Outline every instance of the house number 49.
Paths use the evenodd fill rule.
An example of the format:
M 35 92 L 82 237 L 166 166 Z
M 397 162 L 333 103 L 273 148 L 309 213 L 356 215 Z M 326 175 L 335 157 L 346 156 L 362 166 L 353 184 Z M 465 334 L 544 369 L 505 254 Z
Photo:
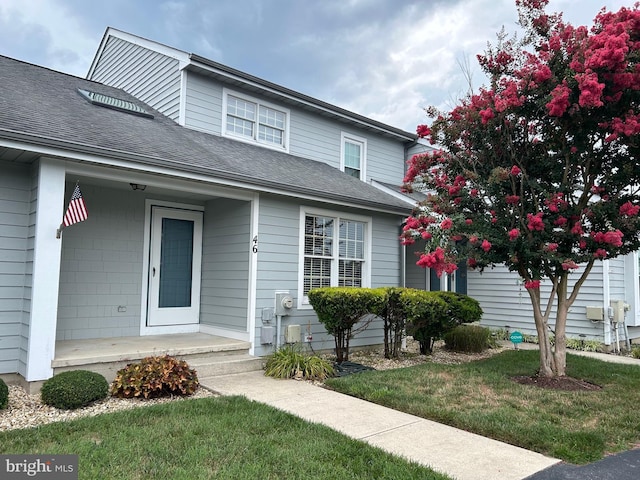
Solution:
M 257 235 L 253 237 L 252 244 L 252 251 L 253 253 L 257 253 L 258 251 L 258 239 Z

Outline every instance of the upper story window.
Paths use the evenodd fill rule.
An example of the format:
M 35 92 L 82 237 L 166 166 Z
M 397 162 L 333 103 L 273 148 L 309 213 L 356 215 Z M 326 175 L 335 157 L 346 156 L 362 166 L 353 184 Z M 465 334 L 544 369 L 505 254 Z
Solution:
M 232 137 L 249 142 L 253 142 L 273 148 L 288 150 L 289 111 L 244 95 L 224 90 L 223 99 L 224 107 L 223 118 L 224 118 L 222 131 L 223 135 Z
M 366 180 L 365 172 L 366 156 L 366 152 L 367 146 L 366 139 L 348 134 L 342 132 L 341 137 L 341 157 L 340 168 L 346 173 L 361 180 Z

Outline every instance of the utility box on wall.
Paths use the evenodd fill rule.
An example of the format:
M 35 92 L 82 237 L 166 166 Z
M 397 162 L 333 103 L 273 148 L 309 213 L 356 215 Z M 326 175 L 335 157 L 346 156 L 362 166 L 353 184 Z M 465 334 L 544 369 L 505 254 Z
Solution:
M 260 335 L 262 345 L 269 345 L 273 344 L 274 336 L 274 327 L 270 326 L 265 326 L 261 327 L 261 337 Z
M 301 342 L 301 325 L 288 325 L 285 331 L 285 343 L 297 343 Z

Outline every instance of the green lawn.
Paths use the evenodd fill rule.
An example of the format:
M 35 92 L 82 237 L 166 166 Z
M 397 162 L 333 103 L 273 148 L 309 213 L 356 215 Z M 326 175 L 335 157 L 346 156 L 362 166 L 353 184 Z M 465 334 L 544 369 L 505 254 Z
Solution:
M 405 412 L 460 428 L 574 463 L 582 464 L 602 458 L 605 454 L 629 449 L 640 443 L 640 366 L 620 365 L 568 354 L 568 375 L 602 386 L 603 390 L 574 392 L 549 390 L 515 383 L 510 378 L 517 375 L 532 375 L 538 370 L 539 352 L 533 351 L 510 350 L 485 360 L 458 365 L 446 365 L 431 363 L 409 368 L 365 373 L 327 380 L 327 385 L 336 390 Z
M 160 479 L 164 480 L 229 479 L 408 479 L 449 480 L 446 476 L 393 456 L 359 441 L 353 440 L 326 427 L 310 423 L 268 406 L 237 397 L 218 397 L 169 403 L 46 425 L 33 429 L 0 432 L 0 454 L 79 454 L 79 479 Z

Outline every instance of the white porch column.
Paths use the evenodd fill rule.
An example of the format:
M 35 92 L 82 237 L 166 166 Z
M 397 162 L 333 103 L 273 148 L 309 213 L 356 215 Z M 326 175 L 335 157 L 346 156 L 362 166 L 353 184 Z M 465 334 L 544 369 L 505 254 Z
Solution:
M 49 379 L 53 374 L 51 363 L 55 354 L 55 346 L 62 239 L 56 239 L 56 230 L 60 225 L 64 212 L 65 166 L 54 160 L 42 158 L 40 162 L 37 180 L 37 188 L 35 202 L 35 222 L 33 234 L 33 257 L 31 302 L 26 377 L 28 382 Z

